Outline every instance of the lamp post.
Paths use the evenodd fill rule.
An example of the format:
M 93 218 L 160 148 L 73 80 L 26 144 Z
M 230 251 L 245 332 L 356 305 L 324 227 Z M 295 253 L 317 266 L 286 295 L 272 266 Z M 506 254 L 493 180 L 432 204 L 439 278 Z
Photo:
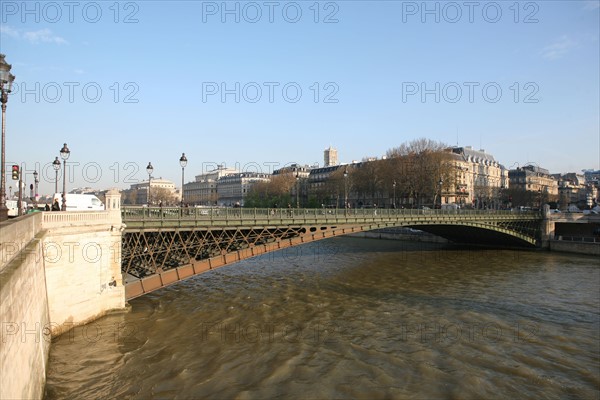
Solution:
M 58 193 L 58 173 L 61 167 L 61 163 L 57 156 L 52 163 L 52 164 L 55 171 L 55 189 L 54 193 Z
M 182 168 L 182 175 L 181 194 L 181 207 L 185 206 L 184 205 L 184 194 L 183 196 L 184 190 L 184 169 L 187 164 L 188 161 L 185 155 L 185 153 L 182 153 L 182 155 L 179 160 L 180 164 Z
M 345 215 L 347 215 L 348 205 L 347 185 L 348 174 L 348 170 L 346 166 L 343 174 L 344 178 L 344 203 Z
M 38 207 L 38 186 L 39 182 L 38 177 L 38 172 L 36 171 L 33 172 L 34 180 L 34 206 L 36 210 Z
M 5 120 L 6 108 L 6 104 L 8 100 L 8 94 L 11 92 L 12 86 L 15 76 L 10 73 L 11 65 L 6 63 L 4 54 L 0 54 L 0 97 L 2 117 L 1 120 L 1 146 L 0 175 L 0 221 L 5 221 L 8 217 L 8 209 L 6 205 L 6 192 L 5 169 L 5 138 L 6 124 Z
M 394 179 L 393 184 L 393 201 L 392 208 L 395 209 L 396 207 L 396 182 Z
M 443 181 L 441 177 L 438 183 L 439 187 L 440 199 L 440 210 L 442 207 L 442 189 Z
M 66 194 L 66 162 L 70 155 L 70 151 L 68 148 L 66 143 L 65 142 L 63 147 L 60 151 L 60 155 L 63 160 L 63 189 L 62 202 L 61 211 L 66 211 L 67 209 Z
M 151 175 L 153 171 L 153 167 L 151 164 L 151 162 L 149 162 L 148 167 L 147 165 L 146 170 L 149 176 L 148 190 L 147 195 L 147 202 L 149 207 L 151 203 L 151 196 L 150 198 L 151 191 L 150 186 L 151 188 Z
M 299 172 L 297 168 L 295 177 L 296 183 L 296 208 L 299 209 L 299 179 L 300 181 Z

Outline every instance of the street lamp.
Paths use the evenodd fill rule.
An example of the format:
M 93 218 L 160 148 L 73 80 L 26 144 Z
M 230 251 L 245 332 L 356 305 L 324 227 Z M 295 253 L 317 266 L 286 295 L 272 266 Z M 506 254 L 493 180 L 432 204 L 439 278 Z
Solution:
M 184 185 L 184 169 L 187 164 L 188 161 L 185 155 L 185 153 L 182 153 L 182 155 L 179 160 L 180 164 L 182 168 L 182 175 L 181 194 L 181 207 L 183 207 L 184 203 L 184 198 L 183 193 L 184 193 L 183 189 Z
M 54 193 L 58 193 L 58 171 L 59 171 L 61 167 L 61 163 L 57 156 L 52 163 L 52 164 L 55 171 L 55 189 Z
M 6 108 L 6 104 L 8 100 L 8 95 L 12 89 L 12 84 L 15 78 L 15 76 L 10 73 L 11 65 L 5 62 L 5 55 L 0 53 L 0 98 L 2 115 L 1 122 L 1 138 L 0 183 L 0 221 L 5 221 L 8 217 L 8 209 L 6 205 L 6 195 L 5 191 L 6 186 L 5 177 L 5 138 L 6 124 L 5 120 Z
M 36 171 L 33 172 L 34 180 L 34 201 L 35 209 L 39 208 L 38 207 L 38 186 L 39 182 L 38 177 L 38 172 Z
M 150 201 L 151 197 L 150 196 L 151 192 L 150 188 L 151 184 L 151 175 L 153 171 L 153 167 L 151 164 L 151 162 L 149 162 L 148 167 L 147 165 L 146 170 L 149 176 L 148 190 L 147 195 L 147 202 L 150 207 L 151 202 Z
M 296 183 L 296 208 L 299 209 L 299 179 L 300 181 L 299 172 L 297 168 L 296 169 L 296 173 L 295 177 Z
M 439 183 L 438 181 L 440 196 L 440 210 L 442 207 L 442 189 L 443 181 L 441 177 L 439 181 Z
M 68 148 L 66 143 L 65 142 L 63 147 L 60 151 L 60 155 L 63 160 L 63 189 L 62 202 L 61 211 L 66 211 L 67 209 L 66 194 L 66 162 L 70 155 L 70 151 Z
M 343 175 L 344 177 L 344 205 L 345 213 L 347 216 L 348 204 L 347 185 L 348 173 L 348 169 L 346 165 Z

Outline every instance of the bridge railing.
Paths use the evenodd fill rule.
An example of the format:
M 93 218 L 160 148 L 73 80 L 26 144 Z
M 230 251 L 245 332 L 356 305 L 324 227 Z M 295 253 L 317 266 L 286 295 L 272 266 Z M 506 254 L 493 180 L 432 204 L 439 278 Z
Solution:
M 555 240 L 568 241 L 575 242 L 596 243 L 600 243 L 600 237 L 586 236 L 565 236 L 561 235 L 559 236 L 555 236 L 554 238 Z
M 156 207 L 134 206 L 122 206 L 122 217 L 124 221 L 189 220 L 211 221 L 270 220 L 304 220 L 308 218 L 317 219 L 363 218 L 367 217 L 380 219 L 404 216 L 429 215 L 503 215 L 540 216 L 538 212 L 526 212 L 502 210 L 468 210 L 394 209 L 385 209 L 363 208 L 350 209 L 336 208 L 247 208 L 215 207 L 211 208 L 185 207 Z

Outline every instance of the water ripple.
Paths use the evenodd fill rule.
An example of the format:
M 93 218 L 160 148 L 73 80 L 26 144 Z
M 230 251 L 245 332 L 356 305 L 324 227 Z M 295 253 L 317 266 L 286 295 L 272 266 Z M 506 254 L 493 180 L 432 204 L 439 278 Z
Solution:
M 368 239 L 338 238 L 299 247 L 293 252 L 277 252 L 216 270 L 132 301 L 133 310 L 128 313 L 111 315 L 60 337 L 52 343 L 45 398 L 132 398 L 281 399 L 354 398 L 363 399 L 484 398 L 490 399 L 519 398 L 599 398 L 600 274 L 596 259 L 554 253 L 461 248 Z

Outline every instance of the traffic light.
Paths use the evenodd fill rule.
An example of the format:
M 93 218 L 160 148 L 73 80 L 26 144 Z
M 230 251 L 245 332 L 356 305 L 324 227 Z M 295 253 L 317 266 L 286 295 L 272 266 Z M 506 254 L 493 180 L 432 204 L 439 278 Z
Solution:
M 19 180 L 19 166 L 17 165 L 12 165 L 12 179 L 15 180 Z

